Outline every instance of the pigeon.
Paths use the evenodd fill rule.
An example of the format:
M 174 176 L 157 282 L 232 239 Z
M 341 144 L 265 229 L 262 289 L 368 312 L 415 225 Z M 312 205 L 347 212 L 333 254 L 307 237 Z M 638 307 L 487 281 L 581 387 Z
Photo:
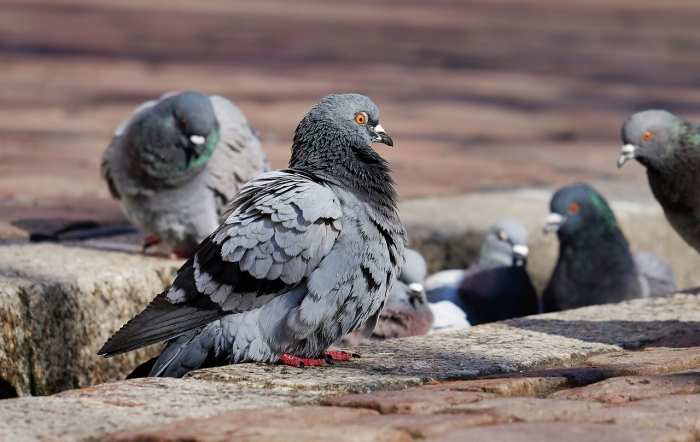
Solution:
M 367 337 L 374 339 L 385 339 L 425 335 L 430 331 L 433 323 L 433 313 L 427 301 L 423 285 L 427 272 L 427 268 L 424 258 L 416 251 L 410 248 L 405 250 L 405 264 L 402 271 L 392 289 L 389 295 L 384 308 L 380 314 L 377 322 L 373 330 L 366 327 L 358 329 L 344 338 L 343 342 L 351 346 L 355 346 L 365 341 Z
M 109 339 L 99 351 L 100 355 L 111 356 L 165 340 L 170 343 L 150 370 L 150 376 L 178 376 L 185 367 L 196 367 L 207 363 L 276 362 L 297 367 L 326 365 L 326 360 L 348 360 L 351 354 L 328 349 L 344 336 L 367 323 L 373 327 L 403 265 L 406 234 L 397 211 L 397 198 L 388 163 L 370 146 L 375 142 L 393 146 L 393 141 L 379 122 L 379 109 L 369 98 L 358 94 L 333 94 L 324 98 L 303 117 L 295 132 L 289 169 L 264 173 L 243 186 L 231 203 L 226 220 L 198 246 L 195 252 L 179 270 L 171 286 Z
M 674 277 L 670 269 L 661 259 L 650 253 L 641 254 L 637 257 L 633 256 L 628 243 L 618 225 L 614 214 L 603 196 L 587 184 L 575 184 L 558 189 L 550 203 L 551 212 L 546 220 L 545 232 L 556 231 L 559 238 L 559 256 L 552 275 L 543 295 L 544 311 L 550 312 L 597 304 L 613 303 L 635 298 L 664 295 L 675 291 Z
M 635 159 L 646 168 L 649 184 L 656 199 L 662 207 L 666 217 L 671 225 L 687 244 L 700 252 L 700 174 L 700 127 L 685 121 L 664 110 L 649 110 L 633 114 L 622 126 L 622 136 L 623 146 L 617 164 L 621 168 L 628 160 Z
M 463 310 L 466 314 L 469 324 L 475 325 L 539 313 L 537 294 L 526 270 L 528 252 L 527 241 L 528 236 L 526 227 L 514 220 L 502 220 L 491 226 L 481 246 L 478 262 L 465 270 L 447 270 L 431 276 L 427 279 L 425 284 L 429 302 L 434 303 L 449 301 Z
M 145 233 L 144 251 L 153 245 L 162 244 L 167 251 L 183 257 L 189 257 L 197 245 L 216 229 L 220 222 L 227 204 L 245 182 L 270 168 L 258 138 L 241 112 L 231 101 L 219 96 L 207 96 L 197 92 L 168 93 L 157 100 L 144 103 L 125 121 L 120 124 L 102 158 L 101 171 L 112 196 L 120 201 L 122 209 L 127 219 Z

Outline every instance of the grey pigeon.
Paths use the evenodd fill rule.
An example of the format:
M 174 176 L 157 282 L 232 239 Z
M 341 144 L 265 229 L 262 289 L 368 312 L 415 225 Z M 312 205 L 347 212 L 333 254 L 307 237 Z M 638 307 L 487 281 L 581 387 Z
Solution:
M 163 243 L 166 249 L 184 257 L 191 255 L 197 245 L 216 229 L 229 202 L 245 182 L 270 168 L 258 138 L 239 109 L 227 99 L 217 96 L 206 96 L 197 92 L 169 93 L 157 100 L 144 103 L 125 121 L 118 127 L 102 159 L 102 174 L 114 198 L 119 199 L 127 219 L 147 234 L 145 246 Z
M 171 287 L 156 297 L 149 306 L 109 339 L 98 353 L 107 357 L 165 340 L 172 340 L 149 373 L 154 376 L 176 376 L 189 367 L 200 366 L 206 362 L 235 363 L 250 361 L 277 362 L 292 365 L 323 365 L 326 356 L 346 358 L 348 354 L 327 352 L 328 347 L 367 322 L 375 323 L 404 261 L 405 231 L 397 213 L 395 192 L 388 164 L 370 145 L 376 141 L 392 146 L 393 142 L 379 123 L 379 109 L 369 98 L 356 94 L 326 96 L 304 116 L 295 132 L 289 169 L 266 173 L 246 184 L 232 202 L 227 220 L 197 248 L 195 253 L 180 269 Z
M 434 303 L 449 301 L 461 308 L 466 314 L 469 324 L 474 325 L 538 313 L 538 298 L 526 269 L 528 250 L 527 244 L 528 236 L 526 227 L 516 221 L 510 220 L 502 220 L 491 226 L 481 246 L 478 262 L 463 271 L 448 270 L 431 276 L 426 281 L 426 289 L 429 302 Z
M 624 124 L 622 130 L 623 147 L 617 165 L 621 168 L 629 159 L 635 159 L 646 168 L 649 184 L 656 199 L 661 205 L 670 224 L 689 245 L 700 252 L 700 165 L 700 130 L 698 126 L 685 121 L 664 110 L 649 110 L 632 115 Z
M 668 294 L 675 290 L 674 277 L 669 267 L 653 254 L 645 253 L 636 258 L 631 253 L 628 242 L 619 227 L 615 216 L 605 199 L 591 186 L 584 184 L 575 184 L 558 189 L 550 203 L 551 212 L 547 219 L 545 231 L 556 231 L 560 241 L 559 255 L 555 268 L 543 296 L 544 311 L 550 312 L 597 304 L 611 303 L 635 298 Z
M 423 285 L 427 272 L 427 268 L 424 258 L 416 251 L 412 249 L 405 249 L 405 265 L 390 293 L 384 308 L 381 312 L 377 322 L 372 330 L 367 326 L 355 331 L 344 338 L 344 342 L 350 345 L 356 345 L 364 341 L 368 337 L 375 339 L 385 339 L 424 335 L 430 331 L 433 321 L 433 315 L 427 301 Z

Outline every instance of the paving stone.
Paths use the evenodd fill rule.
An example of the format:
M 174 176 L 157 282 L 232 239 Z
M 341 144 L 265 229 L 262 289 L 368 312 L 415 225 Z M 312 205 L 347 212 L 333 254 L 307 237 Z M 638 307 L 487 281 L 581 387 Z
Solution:
M 600 408 L 594 409 L 577 417 L 578 421 L 605 423 L 619 425 L 633 425 L 640 428 L 659 429 L 676 429 L 693 432 L 697 436 L 700 432 L 700 395 L 694 394 L 692 395 L 673 395 L 631 402 L 620 405 L 607 406 Z
M 618 376 L 629 375 L 647 375 L 668 373 L 700 368 L 700 347 L 682 348 L 651 347 L 635 352 L 617 352 L 592 356 L 586 361 L 586 365 L 613 370 Z
M 108 336 L 144 307 L 154 295 L 163 290 L 179 262 L 132 254 L 101 251 L 83 247 L 69 247 L 53 244 L 17 244 L 0 246 L 0 357 L 0 376 L 14 386 L 20 394 L 48 394 L 62 390 L 123 378 L 138 363 L 158 351 L 158 346 L 109 359 L 98 357 L 96 352 Z
M 594 400 L 612 404 L 616 404 L 669 395 L 700 393 L 700 372 L 691 372 L 656 376 L 630 376 L 616 377 L 583 387 L 563 390 L 553 393 L 548 397 L 553 398 L 577 400 Z
M 528 397 L 513 397 L 509 398 L 488 398 L 477 402 L 460 404 L 444 408 L 443 412 L 456 413 L 486 413 L 498 420 L 516 422 L 521 421 L 525 422 L 571 420 L 592 410 L 601 409 L 603 405 L 596 402 Z
M 26 397 L 0 401 L 0 440 L 19 442 L 41 440 L 92 440 L 102 435 L 131 428 L 168 423 L 179 419 L 207 417 L 238 409 L 287 407 L 304 394 L 288 395 L 270 391 L 251 389 L 235 385 L 187 379 L 157 378 L 143 378 L 68 391 L 49 397 Z
M 490 394 L 470 391 L 432 390 L 421 388 L 412 388 L 407 390 L 397 391 L 383 391 L 365 394 L 345 395 L 323 401 L 324 405 L 365 408 L 376 410 L 383 414 L 427 414 L 447 411 L 455 406 L 466 403 L 476 402 L 491 396 Z
M 338 407 L 295 407 L 282 409 L 259 409 L 231 412 L 205 419 L 189 419 L 158 427 L 112 435 L 106 438 L 105 442 L 160 442 L 177 441 L 208 442 L 229 440 L 244 441 L 286 441 L 291 439 L 310 441 L 367 441 L 408 442 L 414 440 L 407 432 L 399 430 L 387 425 L 362 425 L 357 422 L 358 417 L 370 416 L 375 412 L 361 409 L 349 409 Z
M 504 397 L 521 396 L 539 396 L 546 395 L 560 389 L 570 386 L 570 381 L 564 376 L 553 376 L 549 377 L 541 376 L 525 376 L 521 377 L 510 377 L 487 379 L 481 379 L 465 381 L 456 381 L 440 383 L 436 385 L 427 385 L 422 388 L 426 390 L 440 390 L 463 391 L 490 393 L 495 395 Z
M 427 438 L 445 434 L 465 428 L 484 425 L 491 425 L 507 421 L 487 413 L 474 413 L 472 414 L 438 414 L 434 415 L 418 414 L 395 414 L 362 416 L 353 420 L 355 424 L 375 427 L 389 427 L 404 431 L 411 435 L 414 439 L 421 440 Z
M 694 442 L 696 437 L 690 432 L 681 430 L 640 428 L 633 425 L 618 425 L 560 422 L 528 422 L 496 425 L 470 428 L 427 439 L 444 442 L 459 441 L 487 441 L 494 442 L 547 441 L 588 442 L 595 440 L 609 442 L 627 442 L 631 441 L 640 442 Z

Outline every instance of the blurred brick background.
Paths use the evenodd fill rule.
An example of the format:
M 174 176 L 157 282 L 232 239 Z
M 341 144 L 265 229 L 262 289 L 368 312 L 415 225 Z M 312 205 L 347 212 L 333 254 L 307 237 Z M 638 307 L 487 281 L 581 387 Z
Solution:
M 700 3 L 695 0 L 581 0 L 564 2 L 557 0 L 408 1 L 388 0 L 330 1 L 173 1 L 1 0 L 0 12 L 0 224 L 41 217 L 114 219 L 120 216 L 99 176 L 99 159 L 115 127 L 137 104 L 169 90 L 196 89 L 233 98 L 260 132 L 274 167 L 285 166 L 293 128 L 308 107 L 330 91 L 355 91 L 368 94 L 382 107 L 383 124 L 396 140 L 397 149 L 381 151 L 393 164 L 402 197 L 532 185 L 556 185 L 583 179 L 618 183 L 647 192 L 641 167 L 615 168 L 621 123 L 630 112 L 650 107 L 664 107 L 689 118 L 700 118 Z

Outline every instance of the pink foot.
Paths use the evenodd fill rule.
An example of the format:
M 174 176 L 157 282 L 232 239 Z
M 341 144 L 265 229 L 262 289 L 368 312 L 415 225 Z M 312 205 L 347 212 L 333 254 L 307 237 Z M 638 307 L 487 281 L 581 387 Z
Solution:
M 329 359 L 333 361 L 350 361 L 354 357 L 359 357 L 359 355 L 357 354 L 347 352 L 338 350 L 329 350 L 325 352 L 326 359 Z
M 150 248 L 154 246 L 159 244 L 162 240 L 157 236 L 153 234 L 148 234 L 144 239 L 143 245 L 142 248 L 142 252 L 144 253 Z
M 303 358 L 287 354 L 282 354 L 279 359 L 278 362 L 284 365 L 293 366 L 293 367 L 302 368 L 310 366 L 325 366 L 326 364 L 325 359 L 321 359 Z

